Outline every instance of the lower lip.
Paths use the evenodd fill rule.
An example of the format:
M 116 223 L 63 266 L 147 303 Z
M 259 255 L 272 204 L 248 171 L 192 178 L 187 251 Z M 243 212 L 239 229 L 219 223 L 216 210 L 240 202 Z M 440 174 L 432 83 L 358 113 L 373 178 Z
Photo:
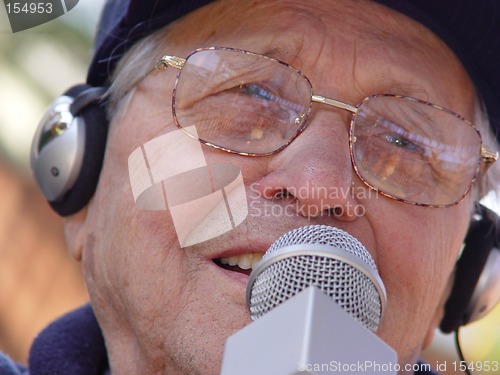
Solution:
M 246 287 L 248 283 L 249 276 L 242 273 L 237 272 L 233 271 L 230 271 L 219 266 L 212 260 L 208 259 L 207 261 L 211 266 L 216 268 L 219 272 L 223 274 L 227 277 L 239 283 L 246 288 Z

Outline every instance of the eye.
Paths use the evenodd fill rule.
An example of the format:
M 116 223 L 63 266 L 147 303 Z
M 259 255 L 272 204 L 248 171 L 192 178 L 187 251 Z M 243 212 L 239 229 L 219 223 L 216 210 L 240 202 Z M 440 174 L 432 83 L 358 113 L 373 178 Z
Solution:
M 251 83 L 247 84 L 244 84 L 239 86 L 239 92 L 245 95 L 247 95 L 256 98 L 272 101 L 276 99 L 276 96 L 268 91 L 267 89 L 262 86 L 255 83 Z
M 402 148 L 409 151 L 420 151 L 420 147 L 419 147 L 413 143 L 406 139 L 398 135 L 392 134 L 388 135 L 385 135 L 385 139 L 390 143 L 400 148 Z

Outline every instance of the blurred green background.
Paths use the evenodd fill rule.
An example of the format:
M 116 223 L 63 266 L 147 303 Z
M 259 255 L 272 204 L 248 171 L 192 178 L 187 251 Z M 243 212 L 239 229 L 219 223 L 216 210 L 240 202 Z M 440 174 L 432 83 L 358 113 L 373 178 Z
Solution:
M 16 33 L 11 31 L 4 2 L 0 3 L 0 349 L 16 360 L 25 363 L 30 345 L 35 335 L 56 317 L 86 302 L 88 298 L 78 264 L 70 258 L 65 248 L 61 219 L 54 214 L 34 185 L 29 167 L 29 153 L 32 136 L 47 105 L 73 84 L 84 82 L 87 67 L 91 59 L 93 34 L 97 26 L 98 14 L 103 2 L 98 0 L 82 0 L 77 6 L 63 16 L 37 27 Z

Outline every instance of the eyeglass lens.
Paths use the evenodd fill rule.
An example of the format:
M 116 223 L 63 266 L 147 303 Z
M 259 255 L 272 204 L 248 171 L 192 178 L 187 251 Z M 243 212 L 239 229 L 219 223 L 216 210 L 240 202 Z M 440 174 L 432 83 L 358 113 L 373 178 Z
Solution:
M 264 56 L 227 50 L 207 50 L 195 53 L 188 58 L 182 70 L 176 87 L 175 100 L 175 114 L 181 128 L 196 124 L 199 138 L 211 144 L 240 153 L 265 154 L 274 152 L 290 142 L 296 136 L 299 129 L 304 123 L 303 119 L 309 110 L 311 95 L 311 85 L 300 73 L 286 65 Z
M 397 198 L 416 203 L 430 205 L 448 205 L 460 200 L 467 192 L 478 170 L 480 157 L 480 139 L 475 129 L 453 114 L 429 104 L 403 97 L 387 96 L 374 96 L 367 99 L 359 106 L 354 118 L 351 130 L 351 143 L 353 159 L 360 176 L 369 184 Z
M 255 155 L 271 154 L 285 147 L 296 137 L 305 126 L 311 106 L 312 88 L 309 81 L 302 73 L 286 64 L 264 56 L 244 51 L 219 48 L 196 51 L 188 57 L 177 79 L 173 101 L 174 118 L 178 127 L 184 129 L 194 125 L 202 142 L 233 152 Z M 466 194 L 478 170 L 481 140 L 476 130 L 456 115 L 431 104 L 408 98 L 391 95 L 376 95 L 366 99 L 360 104 L 351 124 L 351 154 L 354 167 L 360 178 L 370 186 L 394 198 L 425 205 L 446 205 L 455 203 Z

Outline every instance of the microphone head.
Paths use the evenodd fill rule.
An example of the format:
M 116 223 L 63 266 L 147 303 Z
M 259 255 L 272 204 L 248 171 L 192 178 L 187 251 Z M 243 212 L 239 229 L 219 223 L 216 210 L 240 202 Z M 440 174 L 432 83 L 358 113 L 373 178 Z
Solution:
M 308 287 L 316 286 L 369 330 L 374 332 L 378 329 L 386 303 L 386 292 L 382 281 L 379 276 L 374 260 L 366 249 L 356 238 L 337 228 L 319 225 L 312 225 L 295 229 L 283 235 L 275 241 L 251 273 L 247 287 L 247 302 L 252 319 L 255 320 Z

